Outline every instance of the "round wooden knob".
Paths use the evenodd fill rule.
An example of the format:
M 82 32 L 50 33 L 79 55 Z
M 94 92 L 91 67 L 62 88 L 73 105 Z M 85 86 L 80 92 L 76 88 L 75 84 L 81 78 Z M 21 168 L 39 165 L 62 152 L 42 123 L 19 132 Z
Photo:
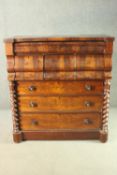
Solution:
M 36 102 L 32 102 L 32 100 L 29 105 L 31 106 L 29 107 L 37 107 L 37 103 Z
M 33 91 L 37 89 L 36 88 L 35 86 L 29 86 L 28 90 L 29 88 L 29 91 Z
M 36 120 L 34 118 L 31 122 L 31 124 L 35 126 L 39 124 L 40 123 Z
M 87 124 L 92 124 L 92 120 L 86 118 L 86 120 L 85 118 L 83 122 L 85 123 L 83 124 L 89 125 Z
M 85 87 L 85 88 L 87 91 L 91 91 L 92 88 L 91 85 L 86 84 Z
M 87 107 L 89 107 L 93 104 L 89 101 L 85 101 L 85 106 Z

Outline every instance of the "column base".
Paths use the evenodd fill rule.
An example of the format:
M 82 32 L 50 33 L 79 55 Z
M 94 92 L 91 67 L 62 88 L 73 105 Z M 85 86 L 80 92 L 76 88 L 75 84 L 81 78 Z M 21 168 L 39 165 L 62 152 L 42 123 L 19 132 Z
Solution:
M 20 131 L 18 132 L 14 132 L 13 135 L 13 139 L 15 143 L 21 143 L 19 142 L 23 141 L 22 134 Z
M 100 131 L 100 137 L 99 138 L 102 143 L 103 143 L 107 142 L 108 138 L 108 132 Z

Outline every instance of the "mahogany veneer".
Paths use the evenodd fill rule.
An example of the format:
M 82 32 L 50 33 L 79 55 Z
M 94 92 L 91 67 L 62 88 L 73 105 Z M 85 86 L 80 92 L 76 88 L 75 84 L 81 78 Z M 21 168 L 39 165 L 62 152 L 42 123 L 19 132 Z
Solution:
M 64 38 L 60 37 L 58 38 L 53 37 L 49 38 L 22 38 L 6 39 L 5 42 L 8 70 L 8 77 L 10 84 L 11 99 L 13 115 L 13 137 L 15 142 L 19 142 L 23 140 L 38 140 L 47 139 L 51 140 L 84 139 L 98 139 L 102 142 L 106 142 L 108 134 L 108 112 L 109 106 L 110 84 L 112 64 L 113 37 L 70 37 Z

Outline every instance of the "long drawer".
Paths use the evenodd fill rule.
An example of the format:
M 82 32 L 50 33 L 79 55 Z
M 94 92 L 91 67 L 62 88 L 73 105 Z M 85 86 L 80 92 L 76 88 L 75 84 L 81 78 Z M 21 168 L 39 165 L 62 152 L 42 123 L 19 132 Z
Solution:
M 47 96 L 54 95 L 75 95 L 86 94 L 88 95 L 103 94 L 103 81 L 89 81 L 85 80 L 85 81 L 52 81 L 18 81 L 17 84 L 17 91 L 19 95 L 49 95 Z
M 38 97 L 32 96 L 19 96 L 18 100 L 19 108 L 19 112 L 37 112 L 41 111 L 46 112 L 52 111 L 63 112 L 68 111 L 66 112 L 77 111 L 94 111 L 101 112 L 102 108 L 103 100 L 103 96 L 67 96 L 48 96 L 50 97 L 44 96 L 36 96 Z
M 24 42 L 22 43 L 15 43 L 14 48 L 15 54 L 28 53 L 60 53 L 82 53 L 80 54 L 89 53 L 97 53 L 101 54 L 106 52 L 105 51 L 106 47 L 105 42 L 95 42 L 97 43 L 89 42 L 88 43 L 82 42 L 52 42 L 46 43 L 48 42 Z
M 85 114 L 79 113 L 73 114 L 75 113 L 69 114 L 57 114 L 53 113 L 55 114 L 27 114 L 21 115 L 20 120 L 20 128 L 23 130 L 33 130 L 50 129 L 99 129 L 101 126 L 101 115 L 98 113 L 87 113 Z
M 51 54 L 43 56 L 44 55 L 32 55 L 16 56 L 8 59 L 8 71 L 11 72 L 36 72 L 59 71 L 63 72 L 68 71 L 72 71 L 91 70 L 104 70 L 106 71 L 111 70 L 112 64 L 111 56 L 109 55 L 92 55 L 66 54 Z

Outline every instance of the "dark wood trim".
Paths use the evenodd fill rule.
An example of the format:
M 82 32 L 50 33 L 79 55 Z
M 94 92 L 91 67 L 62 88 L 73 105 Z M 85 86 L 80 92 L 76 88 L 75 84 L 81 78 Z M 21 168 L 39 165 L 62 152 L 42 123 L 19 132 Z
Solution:
M 63 36 L 59 37 L 61 36 L 49 37 L 33 37 L 25 36 L 27 37 L 21 36 L 23 37 L 19 36 L 21 37 L 15 37 L 14 39 L 10 38 L 8 38 L 4 39 L 4 42 L 13 42 L 13 40 L 16 42 L 28 42 L 32 41 L 30 42 L 35 41 L 33 42 L 40 41 L 63 41 L 61 42 L 66 41 L 71 41 L 69 42 L 76 41 L 87 41 L 89 42 L 92 41 L 90 42 L 95 41 L 105 41 L 103 42 L 109 41 L 113 41 L 114 39 L 114 37 L 108 36 L 101 36 L 103 37 L 97 36 L 87 36 L 83 37 L 81 36 L 77 37 L 75 36 L 71 37 Z
M 104 143 L 108 140 L 108 134 L 106 133 L 104 134 L 99 131 L 83 131 L 77 132 L 71 131 L 67 132 L 69 131 L 64 132 L 66 131 L 57 132 L 59 131 L 20 131 L 16 133 L 13 133 L 13 139 L 15 143 L 19 143 L 23 141 L 30 140 L 98 140 L 96 139 L 100 140 L 103 144 Z
M 13 140 L 15 143 L 19 143 L 23 140 L 22 133 L 23 132 L 18 131 L 20 132 L 13 132 Z
M 92 131 L 94 132 L 88 131 L 90 132 L 84 131 L 79 132 L 71 131 L 23 131 L 22 134 L 22 140 L 75 140 L 79 139 L 81 140 L 88 139 L 86 140 L 91 139 L 99 139 L 99 132 L 97 131 Z

